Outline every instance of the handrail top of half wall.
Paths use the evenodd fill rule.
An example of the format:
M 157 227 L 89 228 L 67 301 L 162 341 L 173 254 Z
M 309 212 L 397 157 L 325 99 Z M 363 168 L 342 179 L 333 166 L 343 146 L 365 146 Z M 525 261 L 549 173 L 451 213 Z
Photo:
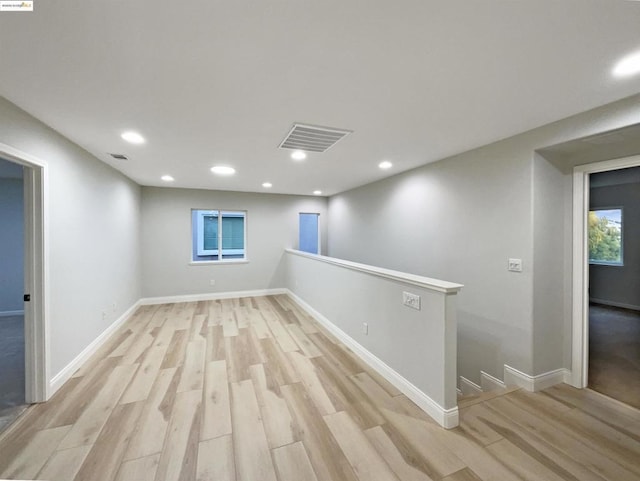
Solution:
M 368 265 L 331 257 L 309 253 L 289 248 L 284 250 L 286 252 L 295 255 L 312 259 L 322 262 L 335 265 L 389 279 L 448 294 L 454 294 L 464 287 L 462 284 L 430 278 L 413 274 Z

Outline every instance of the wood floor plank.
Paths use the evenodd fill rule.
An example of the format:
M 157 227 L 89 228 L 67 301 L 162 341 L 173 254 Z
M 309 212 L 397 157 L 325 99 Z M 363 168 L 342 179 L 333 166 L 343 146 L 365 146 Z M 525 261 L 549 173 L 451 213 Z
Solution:
M 365 431 L 365 434 L 370 442 L 394 472 L 399 479 L 403 481 L 434 481 L 427 474 L 421 471 L 406 460 L 385 432 L 380 426 L 376 426 Z
M 160 454 L 157 454 L 149 456 L 143 457 L 123 462 L 117 475 L 116 481 L 154 481 L 159 463 Z
M 276 381 L 280 386 L 300 382 L 300 376 L 291 363 L 290 359 L 282 352 L 274 339 L 268 338 L 260 340 L 265 359 L 264 367 Z
M 130 384 L 125 391 L 120 401 L 121 404 L 146 400 L 153 385 L 156 379 L 168 347 L 150 347 L 149 349 L 139 368 Z
M 358 479 L 340 447 L 301 383 L 281 386 L 281 391 L 288 405 L 298 431 L 297 436 L 304 444 L 317 477 L 318 481 L 357 481 Z
M 399 481 L 399 479 L 380 455 L 371 444 L 364 434 L 346 412 L 340 412 L 324 416 L 324 419 L 328 426 L 354 470 L 360 481 Z
M 163 369 L 182 366 L 184 363 L 188 341 L 188 329 L 181 329 L 179 330 L 174 330 L 170 341 L 169 342 L 167 351 L 161 367 Z
M 271 317 L 267 316 L 266 321 L 273 335 L 283 352 L 290 352 L 297 351 L 299 348 L 297 344 L 293 339 L 289 333 L 282 324 L 280 318 L 276 317 Z
M 226 360 L 225 340 L 222 326 L 218 326 L 207 327 L 206 342 L 207 342 L 206 357 L 206 362 L 221 360 Z
M 121 364 L 139 364 L 142 362 L 142 358 L 154 341 L 154 337 L 145 331 L 137 335 L 134 341 L 123 356 L 122 359 Z
M 258 406 L 254 388 L 251 380 L 246 380 L 231 384 L 232 408 L 232 425 L 234 448 L 236 463 L 236 473 L 238 481 L 252 481 L 256 480 L 267 481 L 276 481 L 276 476 Z
M 203 441 L 232 433 L 230 402 L 227 373 L 226 360 L 207 362 L 205 373 L 205 378 L 203 404 L 203 421 L 200 438 Z
M 96 441 L 75 477 L 75 481 L 112 481 L 116 476 L 129 441 L 142 410 L 143 402 L 137 402 L 116 406 Z
M 60 427 L 46 429 L 39 431 L 33 436 L 33 440 L 14 458 L 5 470 L 0 474 L 1 478 L 12 479 L 34 479 L 37 474 L 45 464 L 49 458 L 55 451 L 61 440 L 66 436 L 70 429 L 70 426 L 62 426 Z
M 314 471 L 304 446 L 301 442 L 296 442 L 273 450 L 273 456 L 278 476 L 279 481 L 318 481 Z
M 223 333 L 224 337 L 233 337 L 238 335 L 238 328 L 237 323 L 235 317 L 232 312 L 225 312 L 222 317 L 221 324 L 223 328 Z
M 273 337 L 271 332 L 264 318 L 259 310 L 255 309 L 251 309 L 249 312 L 249 325 L 253 328 L 256 335 L 259 339 L 264 339 Z
M 87 445 L 54 452 L 37 476 L 38 479 L 61 481 L 73 481 L 92 447 L 91 445 Z
M 180 383 L 178 387 L 178 392 L 182 392 L 194 390 L 202 390 L 204 378 L 204 369 L 206 345 L 206 341 L 202 339 L 188 342 L 186 352 L 184 365 L 182 371 Z
M 207 316 L 203 314 L 195 314 L 192 321 L 189 331 L 189 340 L 192 341 L 200 340 L 204 340 L 204 336 L 202 334 L 206 321 Z
M 196 481 L 236 481 L 235 466 L 232 437 L 229 435 L 216 438 L 200 442 L 198 450 L 197 475 Z
M 311 361 L 299 352 L 287 352 L 292 364 L 299 374 L 302 382 L 313 400 L 314 403 L 322 415 L 335 413 L 336 410 L 325 390 L 322 383 L 318 377 L 315 367 Z
M 527 481 L 561 481 L 568 478 L 562 478 L 542 464 L 532 458 L 505 439 L 487 446 L 487 450 L 491 453 L 514 472 L 521 478 Z
M 173 481 L 195 479 L 197 466 L 197 455 L 200 433 L 202 392 L 197 389 L 176 394 L 168 430 L 160 458 L 156 475 L 156 481 Z
M 263 423 L 268 442 L 270 448 L 275 448 L 292 443 L 296 440 L 292 427 L 293 421 L 285 400 L 281 396 L 279 386 L 276 385 L 276 389 L 269 389 L 266 378 L 264 368 L 262 364 L 251 365 L 251 377 L 262 416 Z
M 207 323 L 208 327 L 220 326 L 222 322 L 222 312 L 221 305 L 220 301 L 216 300 L 211 300 L 207 302 L 208 310 L 208 316 Z
M 180 370 L 176 368 L 168 368 L 160 371 L 142 411 L 139 424 L 130 441 L 124 460 L 130 460 L 142 457 L 147 457 L 161 452 L 164 444 L 164 440 L 166 435 L 180 377 Z
M 321 352 L 310 339 L 306 335 L 298 324 L 290 324 L 286 326 L 286 327 L 290 334 L 298 345 L 301 351 L 309 358 L 322 356 Z
M 95 442 L 111 413 L 117 404 L 124 390 L 129 383 L 138 367 L 137 363 L 129 365 L 122 365 L 115 367 L 108 377 L 102 388 L 96 397 L 85 409 L 60 444 L 60 449 L 65 449 L 82 445 L 91 444 Z
M 476 475 L 471 469 L 467 468 L 459 471 L 442 479 L 442 481 L 484 481 Z

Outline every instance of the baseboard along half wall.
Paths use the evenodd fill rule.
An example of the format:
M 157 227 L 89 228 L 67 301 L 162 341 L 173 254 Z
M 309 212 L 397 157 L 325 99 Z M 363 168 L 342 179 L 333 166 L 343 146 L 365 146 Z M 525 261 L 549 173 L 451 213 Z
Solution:
M 532 376 L 529 375 L 507 365 L 504 365 L 504 383 L 507 386 L 517 386 L 531 392 L 536 392 L 560 383 L 565 383 L 570 384 L 571 376 L 571 372 L 567 369 L 563 368 Z
M 341 342 L 351 349 L 360 359 L 381 375 L 422 409 L 444 428 L 450 429 L 459 425 L 459 415 L 457 406 L 450 409 L 445 409 L 392 368 L 369 351 L 339 328 L 323 315 L 291 291 L 287 289 L 287 295 L 303 308 Z

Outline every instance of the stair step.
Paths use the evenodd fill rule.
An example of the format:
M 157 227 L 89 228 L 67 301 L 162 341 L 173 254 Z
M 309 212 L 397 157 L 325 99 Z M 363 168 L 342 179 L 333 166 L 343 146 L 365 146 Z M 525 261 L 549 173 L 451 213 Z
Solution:
M 471 395 L 462 396 L 458 398 L 458 408 L 460 409 L 492 399 L 517 390 L 522 389 L 519 387 L 511 387 L 506 389 L 494 390 Z

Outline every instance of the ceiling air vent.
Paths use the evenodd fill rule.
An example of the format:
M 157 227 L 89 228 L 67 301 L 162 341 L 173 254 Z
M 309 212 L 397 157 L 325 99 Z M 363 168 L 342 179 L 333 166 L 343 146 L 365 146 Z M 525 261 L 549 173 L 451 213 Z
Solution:
M 315 152 L 324 152 L 330 148 L 352 131 L 332 128 L 301 124 L 295 123 L 282 142 L 279 147 L 285 149 L 291 149 Z
M 120 160 L 128 160 L 128 156 L 127 158 L 124 154 L 110 153 L 109 155 L 115 159 Z

